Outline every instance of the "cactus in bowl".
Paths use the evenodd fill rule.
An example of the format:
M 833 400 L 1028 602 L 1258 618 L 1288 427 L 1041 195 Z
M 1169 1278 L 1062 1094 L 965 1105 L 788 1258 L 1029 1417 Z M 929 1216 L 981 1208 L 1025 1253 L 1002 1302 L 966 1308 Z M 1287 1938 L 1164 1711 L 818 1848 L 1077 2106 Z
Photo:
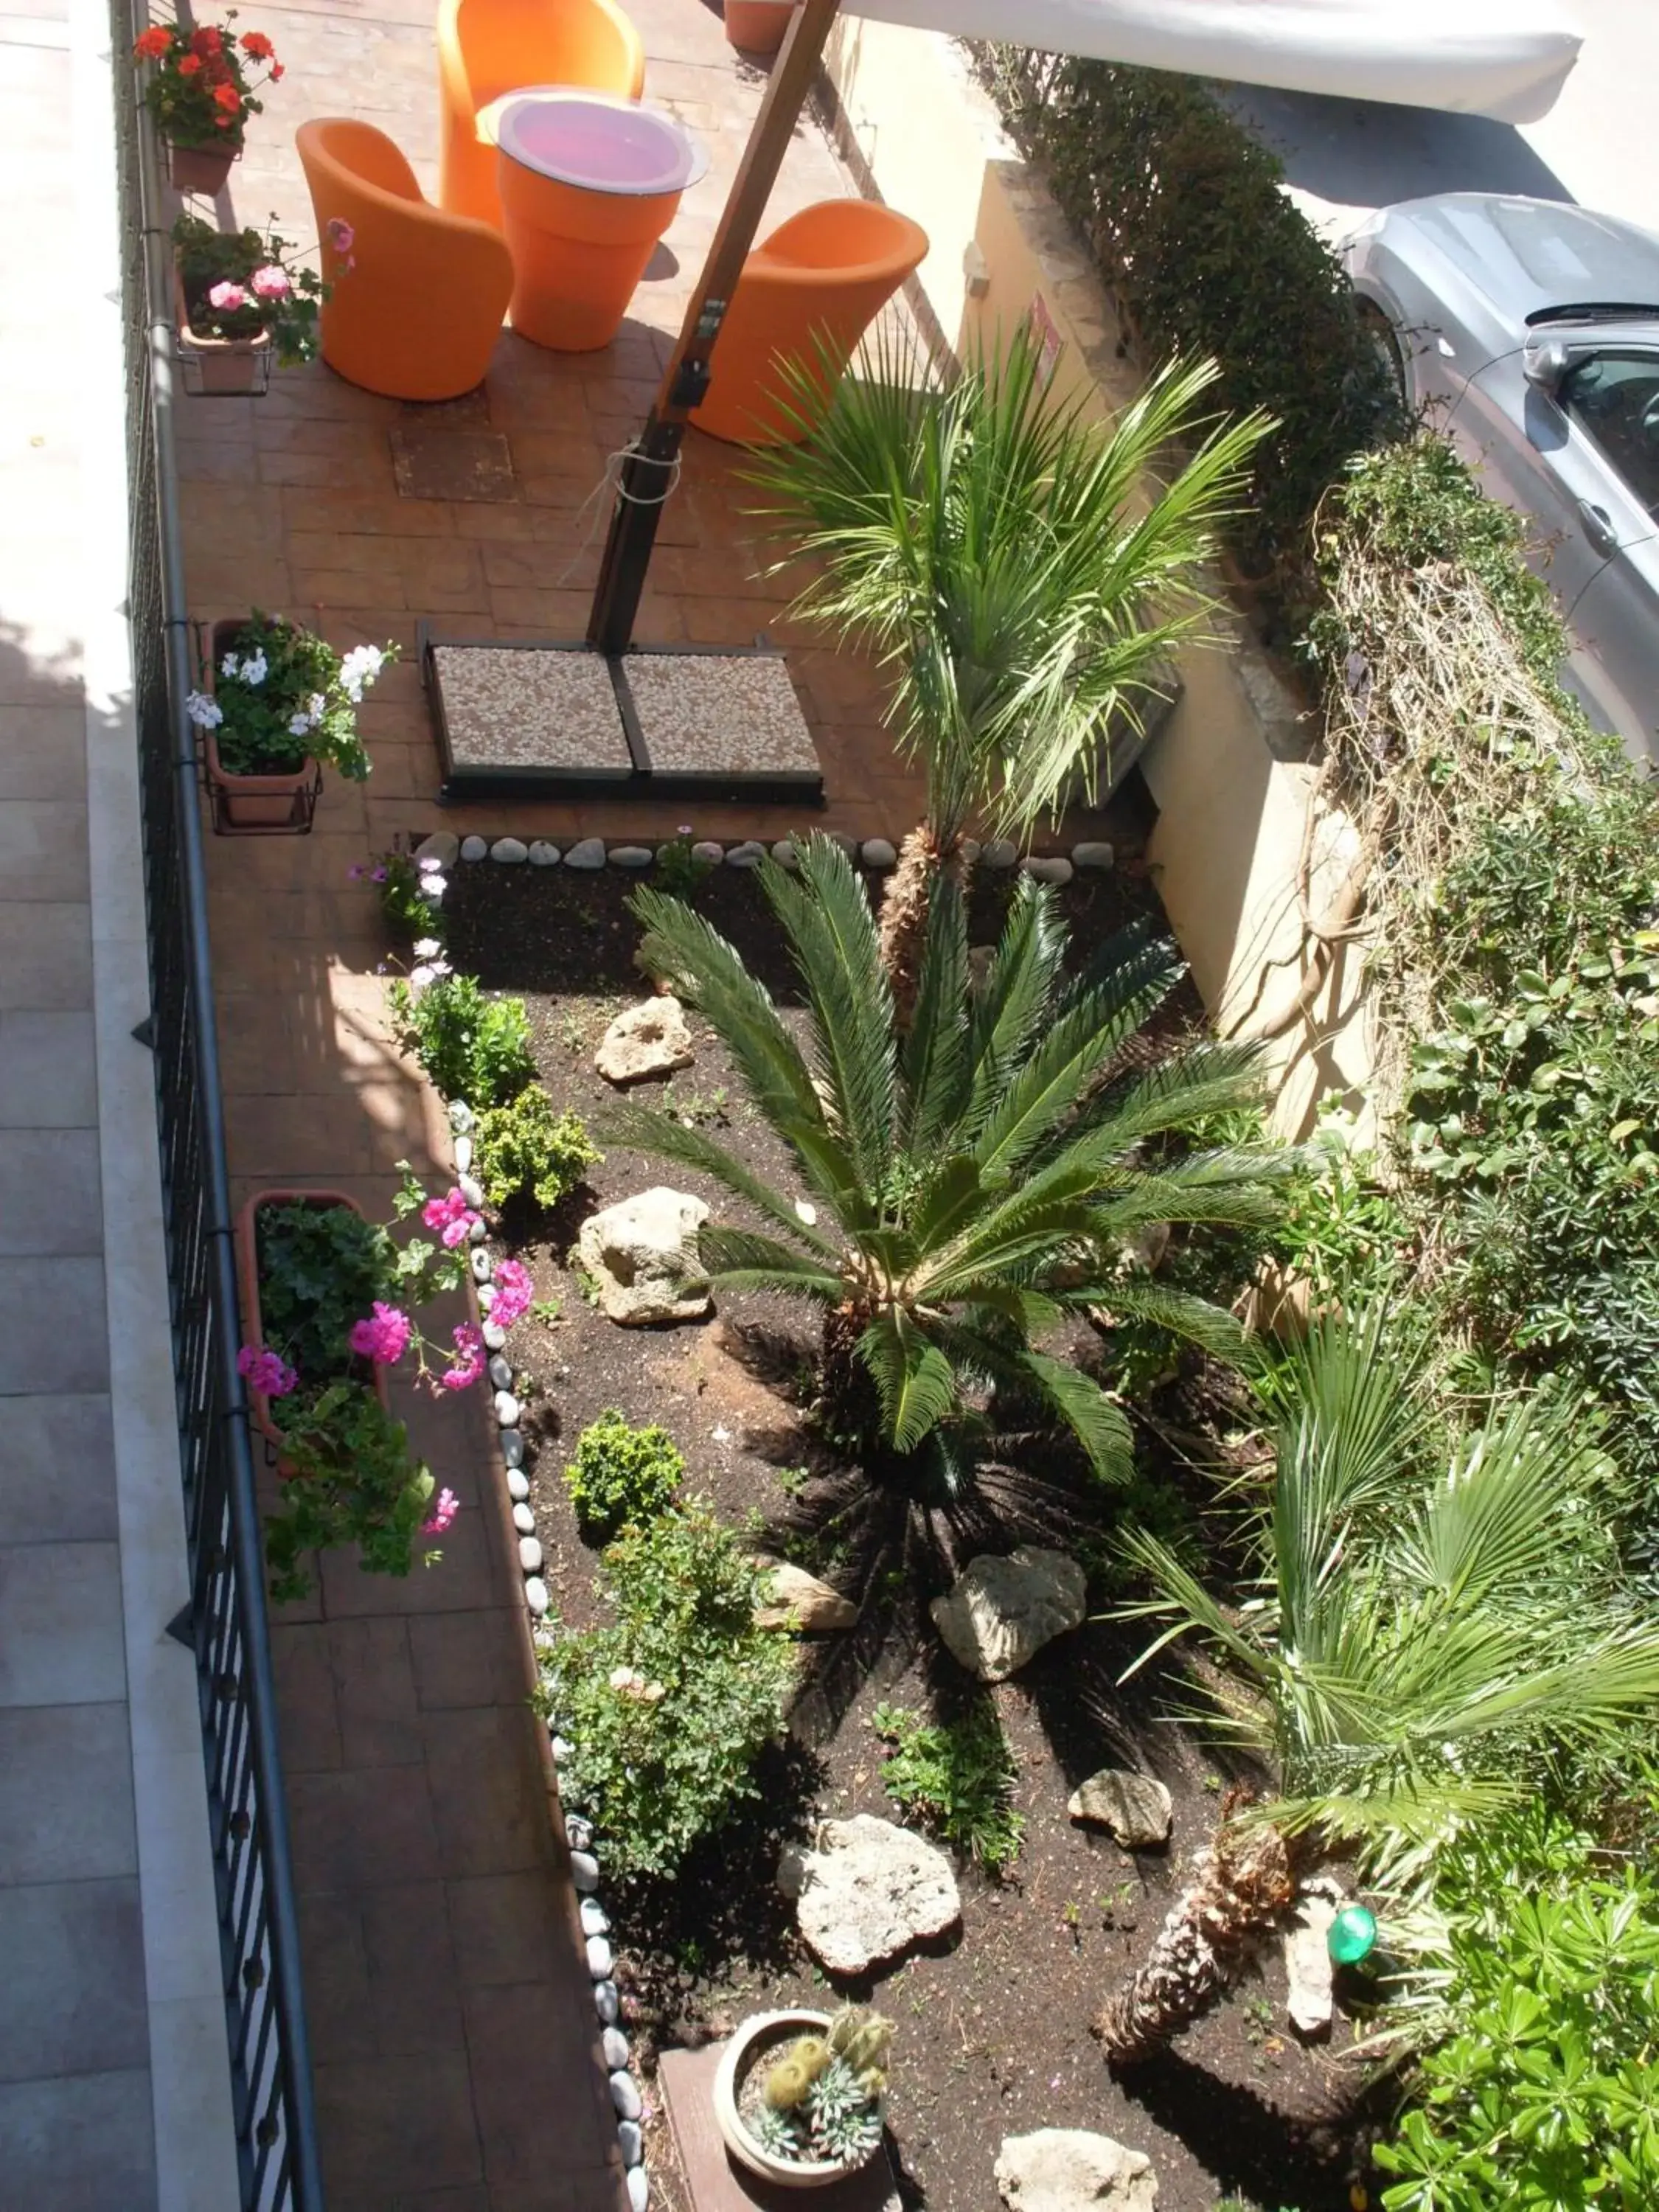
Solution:
M 887 2085 L 887 2064 L 894 2031 L 892 2022 L 866 2008 L 848 2007 L 833 2018 L 823 2033 L 797 2037 L 761 2074 L 759 2101 L 743 2113 L 744 2124 L 770 2156 L 793 2163 L 822 2163 L 852 2170 L 867 2160 L 879 2143 L 883 2130 L 882 2101 Z

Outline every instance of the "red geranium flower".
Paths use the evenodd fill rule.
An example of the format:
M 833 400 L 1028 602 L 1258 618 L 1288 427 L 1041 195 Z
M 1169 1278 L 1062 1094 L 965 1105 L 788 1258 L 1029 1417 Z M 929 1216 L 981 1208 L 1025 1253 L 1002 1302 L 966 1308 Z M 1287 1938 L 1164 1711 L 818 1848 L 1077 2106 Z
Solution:
M 255 30 L 241 34 L 240 43 L 244 52 L 256 59 L 264 60 L 271 58 L 273 55 L 272 43 L 267 35 Z
M 135 42 L 133 51 L 135 57 L 143 59 L 160 59 L 169 52 L 173 45 L 173 33 L 164 26 L 153 26 L 143 32 Z
M 192 33 L 191 40 L 192 50 L 204 56 L 219 52 L 222 46 L 222 33 L 216 27 L 205 26 L 198 28 Z
M 285 73 L 284 65 L 273 61 L 270 69 L 270 76 L 272 82 L 280 82 Z
M 213 96 L 216 105 L 228 112 L 240 112 L 242 96 L 233 84 L 221 83 L 215 88 Z
M 189 77 L 199 73 L 203 67 L 201 58 L 191 52 L 181 58 L 178 64 L 179 76 Z

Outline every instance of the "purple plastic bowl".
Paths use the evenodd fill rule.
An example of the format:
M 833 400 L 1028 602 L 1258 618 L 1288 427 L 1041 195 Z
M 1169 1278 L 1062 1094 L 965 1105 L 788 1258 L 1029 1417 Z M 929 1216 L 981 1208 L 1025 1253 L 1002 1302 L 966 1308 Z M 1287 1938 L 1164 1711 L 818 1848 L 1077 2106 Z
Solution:
M 708 164 L 706 151 L 672 116 L 637 105 L 563 93 L 527 95 L 507 104 L 500 114 L 496 134 L 501 150 L 525 167 L 561 182 L 594 191 L 642 196 L 683 191 L 703 174 Z

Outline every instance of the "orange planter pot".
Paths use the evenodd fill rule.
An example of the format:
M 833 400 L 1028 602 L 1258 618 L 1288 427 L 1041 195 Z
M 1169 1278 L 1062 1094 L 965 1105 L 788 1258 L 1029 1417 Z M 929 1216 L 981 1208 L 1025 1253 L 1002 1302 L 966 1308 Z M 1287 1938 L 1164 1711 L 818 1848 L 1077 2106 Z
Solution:
M 207 730 L 204 749 L 216 832 L 222 835 L 295 835 L 309 833 L 322 786 L 322 769 L 314 758 L 307 757 L 296 770 L 269 774 L 236 774 L 224 768 L 213 730 Z M 212 690 L 220 660 L 231 639 L 246 625 L 240 618 L 216 623 L 211 632 L 207 683 Z
M 227 183 L 232 164 L 240 157 L 240 146 L 221 148 L 216 146 L 187 147 L 167 141 L 168 173 L 174 188 L 182 192 L 217 193 Z
M 671 116 L 624 100 L 546 88 L 507 102 L 495 120 L 499 148 L 497 177 L 505 233 L 515 273 L 509 312 L 514 329 L 532 342 L 561 351 L 592 351 L 611 342 L 657 244 L 673 221 L 683 191 L 708 166 L 701 147 Z
M 725 33 L 729 43 L 744 52 L 762 54 L 775 53 L 781 46 L 795 9 L 793 0 L 725 0 L 724 13 Z
M 275 1188 L 254 1193 L 240 1211 L 235 1225 L 234 1243 L 244 1342 L 257 1346 L 264 1343 L 258 1264 L 258 1215 L 260 1208 L 302 1203 L 321 1207 L 343 1207 L 361 1216 L 362 1209 L 349 1195 L 332 1190 Z M 280 1447 L 283 1436 L 272 1416 L 269 1397 L 250 1387 L 248 1395 L 252 1424 L 274 1448 Z M 385 1369 L 376 1364 L 373 1368 L 373 1386 L 384 1410 L 390 1411 L 390 1395 Z
M 239 340 L 198 336 L 189 325 L 189 309 L 176 266 L 174 280 L 176 330 L 186 391 L 201 396 L 261 396 L 268 392 L 274 348 L 269 331 L 262 329 L 257 336 Z

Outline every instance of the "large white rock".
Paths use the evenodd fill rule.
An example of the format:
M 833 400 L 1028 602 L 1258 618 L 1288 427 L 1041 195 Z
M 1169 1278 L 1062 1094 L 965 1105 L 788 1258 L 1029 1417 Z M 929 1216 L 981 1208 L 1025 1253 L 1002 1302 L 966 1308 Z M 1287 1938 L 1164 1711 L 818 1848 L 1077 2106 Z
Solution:
M 1334 1966 L 1328 1951 L 1328 1932 L 1344 1897 L 1339 1886 L 1326 1876 L 1315 1876 L 1304 1885 L 1294 1908 L 1293 1923 L 1281 1939 L 1287 1983 L 1287 2012 L 1292 2025 L 1304 2036 L 1319 2036 L 1330 2031 L 1334 2011 Z
M 590 836 L 578 841 L 567 849 L 564 857 L 565 865 L 579 871 L 594 871 L 605 866 L 606 853 L 603 838 Z
M 713 1304 L 696 1248 L 696 1233 L 708 1218 L 709 1208 L 702 1199 L 659 1186 L 602 1210 L 583 1224 L 578 1240 L 578 1258 L 598 1283 L 601 1309 L 613 1322 L 629 1326 L 702 1318 Z
M 787 1845 L 780 1861 L 778 1887 L 796 1900 L 798 1923 L 805 1940 L 827 1970 L 854 1977 L 953 1927 L 960 1916 L 960 1899 L 950 1861 L 945 1854 L 902 1826 L 862 1814 L 849 1820 L 823 1822 L 813 1850 Z
M 811 1632 L 847 1630 L 855 1626 L 859 1617 L 858 1605 L 797 1565 L 768 1558 L 757 1561 L 768 1573 L 768 1601 L 756 1610 L 756 1626 L 767 1630 L 798 1630 Z
M 528 848 L 525 842 L 512 836 L 504 836 L 496 840 L 490 848 L 490 859 L 496 863 L 509 865 L 523 864 L 527 860 Z
M 1105 1769 L 1087 1778 L 1068 1800 L 1068 1811 L 1073 1820 L 1104 1826 L 1126 1848 L 1140 1848 L 1166 1842 L 1172 1825 L 1172 1804 L 1170 1790 L 1153 1777 L 1126 1770 Z
M 595 1070 L 608 1081 L 621 1086 L 669 1073 L 692 1064 L 695 1054 L 681 1003 L 676 997 L 665 994 L 625 1010 L 608 1026 L 594 1058 Z
M 1043 2129 L 1027 2135 L 1004 2138 L 993 2172 L 1000 2192 L 1010 2212 L 1154 2212 L 1158 2183 L 1147 2157 L 1103 2135 L 1079 2130 Z
M 933 1601 L 929 1610 L 945 1643 L 959 1662 L 985 1682 L 1000 1681 L 1017 1672 L 1054 1638 L 1079 1626 L 1085 1616 L 1085 1577 L 1084 1569 L 1062 1552 L 1024 1545 L 1007 1557 L 983 1554 L 974 1559 L 947 1595 Z
M 440 830 L 431 833 L 416 848 L 413 856 L 417 862 L 422 860 L 435 860 L 443 870 L 454 865 L 459 856 L 460 841 L 455 833 Z

